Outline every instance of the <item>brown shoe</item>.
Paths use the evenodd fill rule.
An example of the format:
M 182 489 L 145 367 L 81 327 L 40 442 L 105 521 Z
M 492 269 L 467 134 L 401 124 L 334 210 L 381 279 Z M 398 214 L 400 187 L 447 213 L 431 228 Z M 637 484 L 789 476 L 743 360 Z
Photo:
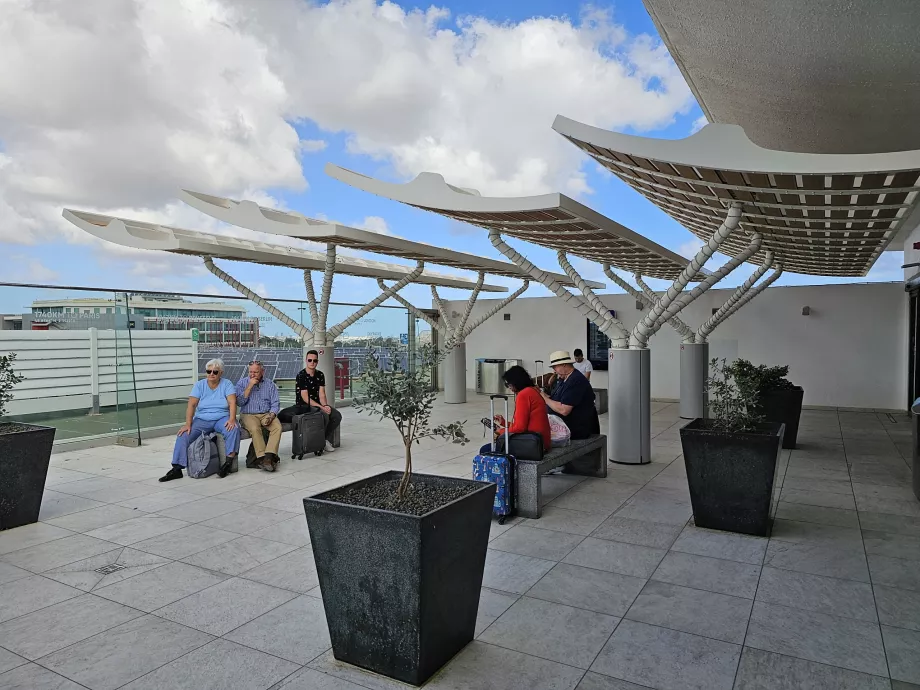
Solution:
M 273 453 L 266 453 L 266 458 L 269 459 L 274 469 L 276 470 L 280 462 L 280 458 L 277 454 Z
M 265 471 L 271 472 L 275 472 L 275 468 L 269 457 L 263 457 L 257 459 L 256 467 Z

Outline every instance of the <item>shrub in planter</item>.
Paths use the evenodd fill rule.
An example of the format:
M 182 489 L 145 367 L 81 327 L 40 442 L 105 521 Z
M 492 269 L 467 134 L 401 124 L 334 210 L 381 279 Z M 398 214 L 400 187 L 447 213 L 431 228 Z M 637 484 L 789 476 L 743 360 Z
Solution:
M 423 438 L 440 437 L 462 444 L 467 441 L 461 421 L 431 427 L 430 419 L 436 394 L 430 387 L 429 371 L 437 364 L 431 350 L 425 350 L 422 364 L 413 372 L 379 369 L 376 361 L 370 360 L 364 378 L 366 393 L 355 405 L 359 412 L 366 412 L 395 423 L 405 446 L 405 470 L 386 472 L 303 500 L 335 659 L 419 686 L 473 639 L 495 493 L 495 484 L 412 473 L 412 446 Z
M 0 356 L 0 531 L 34 523 L 38 520 L 55 431 L 54 428 L 11 422 L 3 422 L 7 404 L 13 399 L 12 388 L 23 379 L 12 370 L 16 353 Z
M 785 366 L 768 367 L 764 365 L 756 366 L 744 359 L 738 359 L 731 366 L 734 377 L 740 381 L 749 381 L 755 390 L 757 397 L 756 407 L 761 417 L 766 421 L 784 423 L 786 428 L 782 448 L 791 449 L 796 448 L 797 435 L 803 402 L 804 390 L 787 379 L 789 368 Z
M 713 374 L 707 383 L 710 400 L 711 418 L 694 420 L 680 430 L 681 439 L 695 524 L 699 527 L 763 536 L 769 536 L 775 505 L 773 490 L 784 429 L 783 423 L 763 422 L 756 410 L 757 394 L 750 380 L 734 378 L 732 367 L 727 366 L 725 360 L 711 360 Z

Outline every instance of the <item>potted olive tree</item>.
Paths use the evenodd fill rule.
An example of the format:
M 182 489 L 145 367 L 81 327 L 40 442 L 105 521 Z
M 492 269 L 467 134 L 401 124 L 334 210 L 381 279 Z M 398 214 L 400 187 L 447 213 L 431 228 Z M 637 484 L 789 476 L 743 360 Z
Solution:
M 16 353 L 0 356 L 0 531 L 37 522 L 39 515 L 55 432 L 54 428 L 8 421 L 2 421 L 6 412 L 6 406 L 13 398 L 12 388 L 23 380 L 13 369 Z
M 712 374 L 707 383 L 710 400 L 710 419 L 694 419 L 680 430 L 681 440 L 695 524 L 699 527 L 763 536 L 769 536 L 774 509 L 773 490 L 784 430 L 783 423 L 763 421 L 756 412 L 757 394 L 750 380 L 735 378 L 731 367 L 723 360 L 714 360 L 709 364 Z
M 802 408 L 804 393 L 803 388 L 795 385 L 786 378 L 789 371 L 789 366 L 779 366 L 769 367 L 763 364 L 756 366 L 747 360 L 738 359 L 731 366 L 734 377 L 738 380 L 748 380 L 757 393 L 757 412 L 765 421 L 785 423 L 785 432 L 783 442 L 783 449 L 796 449 L 797 435 Z
M 303 500 L 335 659 L 419 686 L 473 639 L 496 485 L 463 479 L 412 473 L 412 446 L 424 438 L 438 437 L 462 444 L 467 442 L 462 421 L 433 426 L 430 420 L 436 395 L 431 389 L 429 373 L 436 362 L 432 349 L 424 350 L 421 363 L 411 372 L 381 369 L 372 358 L 364 375 L 365 393 L 355 406 L 361 412 L 394 422 L 405 447 L 405 470 L 386 472 Z

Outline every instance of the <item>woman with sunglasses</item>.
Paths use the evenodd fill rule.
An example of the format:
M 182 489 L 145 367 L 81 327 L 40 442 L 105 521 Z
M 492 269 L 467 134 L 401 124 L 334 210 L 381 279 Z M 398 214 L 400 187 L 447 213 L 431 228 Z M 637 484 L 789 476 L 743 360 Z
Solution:
M 504 373 L 503 378 L 506 386 L 515 396 L 514 414 L 509 428 L 511 451 L 516 452 L 516 447 L 525 448 L 524 444 L 516 442 L 515 435 L 528 434 L 539 437 L 544 452 L 549 450 L 551 445 L 551 431 L 545 404 L 526 369 L 520 366 L 513 366 Z M 504 426 L 507 422 L 497 415 L 493 422 L 494 432 L 496 436 L 496 449 L 502 453 L 504 448 Z M 486 444 L 481 448 L 480 453 L 488 453 L 491 449 L 491 444 Z
M 206 378 L 196 382 L 190 394 L 187 407 L 185 423 L 179 431 L 175 443 L 171 470 L 158 481 L 164 482 L 183 477 L 182 469 L 187 467 L 187 455 L 189 444 L 203 433 L 215 432 L 224 436 L 227 455 L 225 466 L 229 466 L 238 452 L 240 441 L 240 432 L 236 419 L 237 407 L 235 385 L 223 376 L 224 366 L 221 359 L 212 359 L 206 365 Z M 221 467 L 220 477 L 226 476 L 226 471 Z

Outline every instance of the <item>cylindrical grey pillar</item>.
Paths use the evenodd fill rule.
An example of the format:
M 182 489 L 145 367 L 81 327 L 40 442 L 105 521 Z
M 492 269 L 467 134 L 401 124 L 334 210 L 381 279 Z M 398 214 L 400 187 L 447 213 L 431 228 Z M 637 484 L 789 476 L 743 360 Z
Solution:
M 339 393 L 336 387 L 336 375 L 334 349 L 334 345 L 331 343 L 327 345 L 322 345 L 314 344 L 310 349 L 315 349 L 319 353 L 318 360 L 318 370 L 323 372 L 325 379 L 325 389 L 327 402 L 332 408 L 336 407 L 336 400 Z M 340 444 L 340 425 L 335 432 L 333 442 L 333 446 L 337 448 Z
M 651 462 L 650 387 L 650 350 L 644 349 L 610 349 L 609 354 L 608 383 L 608 458 L 611 462 L 626 464 L 646 464 Z
M 680 350 L 680 395 L 679 416 L 684 419 L 708 418 L 708 394 L 706 390 L 706 381 L 708 377 L 709 343 L 682 343 Z
M 465 342 L 458 342 L 450 351 L 444 360 L 444 402 L 451 404 L 460 404 L 467 402 L 466 369 L 466 347 Z

